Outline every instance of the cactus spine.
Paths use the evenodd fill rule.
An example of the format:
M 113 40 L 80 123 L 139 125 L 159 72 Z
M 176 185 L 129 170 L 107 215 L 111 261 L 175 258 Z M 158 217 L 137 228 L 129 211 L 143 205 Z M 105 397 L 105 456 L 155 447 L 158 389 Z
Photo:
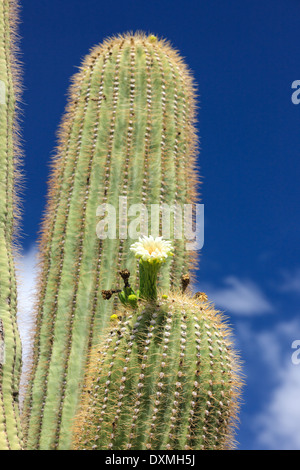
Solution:
M 111 39 L 92 50 L 73 80 L 66 115 L 60 128 L 60 138 L 49 187 L 48 206 L 44 220 L 40 248 L 42 268 L 36 312 L 36 330 L 31 373 L 25 405 L 27 444 L 30 449 L 69 449 L 71 444 L 71 426 L 78 404 L 88 353 L 106 327 L 114 305 L 103 300 L 99 292 L 117 282 L 117 272 L 126 266 L 131 270 L 134 284 L 137 278 L 135 261 L 127 256 L 130 239 L 98 239 L 96 235 L 96 209 L 100 204 L 109 203 L 118 208 L 119 197 L 127 197 L 128 203 L 161 204 L 181 204 L 195 202 L 196 173 L 195 168 L 196 140 L 194 124 L 195 102 L 192 79 L 181 58 L 166 42 L 140 34 L 130 34 Z M 160 284 L 165 288 L 177 285 L 184 266 L 193 262 L 193 258 L 184 249 L 184 240 L 176 240 L 176 248 L 178 255 L 175 262 L 164 268 Z
M 19 177 L 18 168 L 19 147 L 18 143 L 16 117 L 16 104 L 19 92 L 18 72 L 15 51 L 17 13 L 18 3 L 13 0 L 0 0 L 0 165 L 1 169 L 0 174 L 0 450 L 17 450 L 22 448 L 22 435 L 20 427 L 18 399 L 21 367 L 21 346 L 16 319 L 17 313 L 17 295 L 15 271 L 13 256 L 13 247 L 14 235 L 18 213 L 16 194 L 17 181 Z
M 230 330 L 219 312 L 215 311 L 204 296 L 195 299 L 185 294 L 173 294 L 167 298 L 153 298 L 153 289 L 145 289 L 152 295 L 138 302 L 135 309 L 128 305 L 111 318 L 118 324 L 113 326 L 105 341 L 93 350 L 79 413 L 75 424 L 74 449 L 103 450 L 107 449 L 120 450 L 130 449 L 135 450 L 193 450 L 232 449 L 234 445 L 234 432 L 238 409 L 241 384 L 238 359 L 231 347 L 229 336 Z M 153 269 L 153 264 L 141 263 L 144 272 Z M 146 282 L 151 284 L 154 278 L 148 276 Z

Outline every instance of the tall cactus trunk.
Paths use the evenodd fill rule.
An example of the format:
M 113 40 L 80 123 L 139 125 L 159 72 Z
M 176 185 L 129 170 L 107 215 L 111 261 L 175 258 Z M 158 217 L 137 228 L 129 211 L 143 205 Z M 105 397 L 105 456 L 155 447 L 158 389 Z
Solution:
M 22 435 L 20 427 L 18 398 L 21 367 L 21 346 L 16 319 L 17 313 L 17 293 L 15 271 L 13 255 L 13 242 L 18 212 L 16 197 L 16 190 L 18 175 L 18 161 L 19 151 L 16 120 L 16 102 L 19 92 L 18 69 L 16 64 L 15 47 L 17 15 L 18 3 L 14 0 L 0 0 L 0 7 L 0 450 L 17 450 L 22 448 Z
M 69 449 L 71 445 L 71 430 L 79 399 L 89 352 L 107 325 L 114 306 L 102 299 L 100 292 L 119 282 L 118 271 L 125 267 L 129 268 L 135 283 L 137 279 L 136 262 L 126 255 L 132 239 L 99 239 L 96 234 L 97 219 L 96 212 L 99 204 L 111 204 L 118 208 L 120 197 L 127 197 L 128 206 L 134 203 L 155 204 L 191 203 L 195 201 L 196 174 L 194 169 L 196 149 L 194 118 L 195 101 L 192 80 L 180 57 L 166 42 L 142 34 L 128 35 L 112 38 L 94 49 L 84 61 L 72 84 L 66 113 L 59 131 L 60 139 L 49 185 L 48 206 L 44 220 L 40 244 L 41 270 L 36 317 L 36 328 L 31 375 L 29 379 L 25 411 L 27 419 L 27 445 L 29 449 Z M 178 284 L 182 270 L 193 261 L 191 254 L 185 251 L 184 240 L 176 240 L 177 259 L 162 275 L 167 287 Z

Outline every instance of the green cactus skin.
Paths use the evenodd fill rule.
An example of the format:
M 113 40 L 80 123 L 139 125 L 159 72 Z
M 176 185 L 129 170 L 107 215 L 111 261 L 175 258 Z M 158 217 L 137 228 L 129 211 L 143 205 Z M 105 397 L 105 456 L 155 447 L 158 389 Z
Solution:
M 19 159 L 20 155 L 16 117 L 16 110 L 19 93 L 19 72 L 16 57 L 16 30 L 18 15 L 18 5 L 16 1 L 0 0 L 0 7 L 0 148 L 0 285 L 0 390 L 0 450 L 18 450 L 22 448 L 22 435 L 20 426 L 18 398 L 21 367 L 21 346 L 16 319 L 17 315 L 17 293 L 15 271 L 13 255 L 14 251 L 14 237 L 19 213 L 16 193 L 19 180 Z
M 237 418 L 241 385 L 239 360 L 230 343 L 230 330 L 223 318 L 208 302 L 194 299 L 184 293 L 154 302 L 141 301 L 137 311 L 129 308 L 119 311 L 119 319 L 100 346 L 94 348 L 80 407 L 80 413 L 76 419 L 74 435 L 74 449 L 79 450 L 148 450 L 226 450 L 235 448 L 234 434 Z
M 71 425 L 78 405 L 88 353 L 106 327 L 113 309 L 113 303 L 104 302 L 99 292 L 117 283 L 117 272 L 124 267 L 129 267 L 133 280 L 137 280 L 136 260 L 127 260 L 128 247 L 133 240 L 99 240 L 96 235 L 96 209 L 99 204 L 110 203 L 118 207 L 119 196 L 127 196 L 129 205 L 136 203 L 155 204 L 176 202 L 180 204 L 195 202 L 197 175 L 195 169 L 197 142 L 195 130 L 195 94 L 191 76 L 179 55 L 164 41 L 140 33 L 116 37 L 95 48 L 84 61 L 79 73 L 73 80 L 66 115 L 60 128 L 60 139 L 49 187 L 48 206 L 43 225 L 40 244 L 41 272 L 36 313 L 36 330 L 32 363 L 24 409 L 28 449 L 69 449 L 71 445 Z M 162 270 L 161 285 L 165 288 L 178 285 L 183 268 L 195 262 L 195 255 L 185 252 L 183 240 L 175 242 L 177 254 L 176 261 Z

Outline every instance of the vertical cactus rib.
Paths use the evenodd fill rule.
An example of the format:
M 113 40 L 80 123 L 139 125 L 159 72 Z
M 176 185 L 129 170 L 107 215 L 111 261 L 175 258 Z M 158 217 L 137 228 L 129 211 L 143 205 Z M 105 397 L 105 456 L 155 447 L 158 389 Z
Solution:
M 177 208 L 176 206 L 179 202 L 180 195 L 186 193 L 186 189 L 185 186 L 182 186 L 181 169 L 185 167 L 185 160 L 186 156 L 183 151 L 183 157 L 179 163 L 180 156 L 179 151 L 179 138 L 181 133 L 180 130 L 181 128 L 179 120 L 179 107 L 177 78 L 175 74 L 174 68 L 170 62 L 168 61 L 169 66 L 171 71 L 171 82 L 174 86 L 173 108 L 174 116 L 174 129 L 175 135 L 173 147 L 173 155 L 176 175 L 175 177 L 176 187 L 175 185 L 174 204 L 174 225 L 182 223 L 179 219 L 179 215 L 177 212 Z M 175 261 L 173 257 L 170 271 L 171 287 L 173 287 L 174 281 L 176 278 Z M 175 250 L 177 247 L 177 243 L 175 238 L 173 243 Z M 183 178 L 183 182 L 185 183 L 185 178 Z M 178 278 L 181 276 L 179 274 Z
M 21 346 L 17 324 L 17 289 L 13 254 L 17 248 L 15 239 L 20 213 L 17 194 L 20 183 L 20 160 L 21 152 L 19 142 L 19 133 L 17 117 L 18 101 L 20 97 L 20 72 L 17 57 L 17 42 L 18 5 L 16 1 L 1 0 L 0 5 L 0 73 L 1 91 L 0 114 L 0 158 L 1 162 L 0 224 L 0 316 L 5 352 L 5 360 L 0 366 L 0 399 L 1 403 L 0 412 L 0 450 L 10 449 L 15 450 L 22 448 L 22 438 L 20 424 L 18 399 L 21 368 Z
M 160 426 L 161 430 L 161 435 L 164 436 L 161 444 L 163 448 L 170 450 L 173 448 L 176 437 L 176 422 L 180 414 L 180 407 L 184 401 L 184 399 L 189 400 L 190 396 L 183 397 L 180 392 L 182 387 L 182 378 L 185 374 L 187 349 L 189 350 L 193 348 L 193 343 L 189 344 L 186 344 L 186 340 L 187 320 L 186 315 L 182 313 L 180 321 L 180 337 L 178 338 L 179 348 L 177 345 L 178 356 L 177 356 L 173 367 L 174 373 L 173 377 L 169 378 L 170 385 L 169 386 L 172 390 L 172 407 L 168 407 L 166 403 L 166 398 L 165 396 L 163 410 L 165 410 L 161 418 Z M 194 382 L 191 379 L 191 384 Z
M 172 88 L 171 79 L 167 84 L 166 75 L 162 63 L 162 59 L 159 54 L 156 47 L 153 47 L 153 66 L 156 65 L 161 83 L 160 91 L 161 111 L 162 118 L 161 123 L 161 144 L 160 148 L 161 158 L 161 186 L 159 189 L 159 202 L 161 205 L 165 204 L 169 204 L 171 205 L 174 200 L 174 181 L 176 181 L 174 173 L 174 166 L 175 158 L 172 147 L 174 128 L 173 129 L 174 111 L 169 110 L 166 91 L 168 86 L 169 94 L 169 99 L 172 100 Z M 165 284 L 164 280 L 166 279 L 168 286 L 169 279 L 168 273 L 162 272 L 161 278 L 161 285 Z M 162 215 L 159 222 L 159 233 L 162 233 Z
M 178 152 L 178 158 L 176 158 L 176 179 L 177 183 L 176 202 L 182 207 L 185 203 L 193 204 L 199 201 L 200 194 L 198 190 L 199 176 L 199 166 L 196 161 L 198 150 L 198 140 L 196 132 L 196 100 L 195 89 L 191 75 L 188 71 L 187 77 L 183 75 L 181 70 L 182 60 L 177 57 L 174 66 L 172 63 L 172 50 L 168 55 L 169 64 L 172 70 L 172 79 L 175 88 L 174 93 L 175 101 L 174 108 L 175 118 L 179 119 L 174 147 L 174 153 Z M 182 260 L 182 255 L 173 259 L 171 263 L 172 279 L 179 279 L 186 269 Z M 197 257 L 192 251 L 189 258 L 191 269 L 197 268 Z M 174 242 L 176 253 L 184 248 L 175 239 Z M 171 288 L 176 285 L 171 280 Z M 189 136 L 186 140 L 184 137 L 185 133 Z M 191 274 L 193 279 L 193 270 Z
M 183 86 L 192 87 L 188 71 L 177 54 L 165 41 L 158 40 L 154 43 L 143 33 L 115 37 L 94 48 L 86 59 L 72 83 L 65 117 L 59 131 L 59 142 L 49 184 L 47 209 L 44 217 L 40 242 L 40 260 L 41 268 L 36 307 L 36 328 L 24 410 L 27 446 L 31 449 L 68 449 L 71 445 L 71 428 L 78 404 L 86 366 L 91 348 L 96 344 L 106 328 L 115 304 L 103 301 L 100 291 L 119 284 L 118 271 L 126 267 L 132 272 L 132 284 L 138 283 L 137 262 L 127 255 L 132 238 L 120 238 L 118 220 L 116 239 L 96 237 L 96 208 L 102 204 L 112 204 L 118 210 L 120 197 L 127 198 L 127 205 L 142 203 L 149 209 L 151 204 L 174 203 L 176 187 L 186 187 L 187 169 L 182 176 L 180 170 L 183 146 L 185 150 L 185 167 L 194 172 L 195 156 L 188 126 L 189 116 L 183 124 L 183 101 L 190 108 L 190 90 L 183 90 Z M 178 240 L 183 265 L 190 261 L 190 254 L 184 251 L 184 241 Z M 174 87 L 183 91 L 177 96 L 178 117 L 174 116 L 175 108 Z M 182 196 L 182 203 L 194 202 L 193 198 L 185 190 L 186 197 Z M 173 153 L 176 142 L 180 142 L 177 163 Z M 176 138 L 175 126 L 183 126 L 180 137 Z M 178 287 L 180 280 L 174 278 L 174 285 Z M 170 278 L 170 271 L 165 278 Z
M 170 62 L 170 66 L 172 71 L 172 83 L 174 83 L 174 107 L 175 129 L 174 155 L 176 170 L 176 183 L 177 181 L 175 196 L 175 203 L 182 207 L 185 201 L 191 201 L 193 200 L 191 196 L 187 197 L 188 186 L 187 182 L 190 175 L 186 174 L 187 164 L 187 159 L 190 157 L 187 155 L 188 147 L 187 142 L 181 139 L 182 129 L 186 129 L 187 125 L 186 108 L 186 99 L 179 101 L 179 93 L 185 94 L 184 88 L 182 87 L 181 78 L 177 76 L 175 70 Z M 180 263 L 180 257 L 171 259 L 171 288 L 174 284 L 174 279 L 179 278 L 183 273 L 184 268 Z M 174 247 L 177 253 L 182 248 L 175 238 L 174 243 Z M 175 212 L 175 218 L 180 216 Z M 178 82 L 178 77 L 179 79 L 179 85 Z M 178 222 L 181 223 L 180 219 Z
M 163 178 L 160 203 L 174 204 L 175 215 L 174 224 L 176 223 L 176 203 L 183 209 L 184 204 L 191 204 L 198 202 L 199 196 L 197 189 L 199 177 L 196 165 L 196 158 L 198 150 L 198 139 L 195 131 L 196 115 L 196 108 L 194 84 L 191 75 L 186 69 L 182 70 L 183 63 L 181 58 L 169 47 L 163 54 L 158 48 L 154 46 L 154 56 L 157 61 L 161 76 L 162 90 L 162 110 L 165 115 L 165 121 L 163 125 L 166 135 L 162 135 L 162 162 L 164 162 L 164 155 L 170 159 L 166 166 L 168 173 L 163 172 Z M 186 268 L 183 262 L 185 247 L 181 240 L 174 239 L 174 245 L 178 256 L 172 260 L 171 266 L 166 266 L 162 268 L 161 278 L 170 277 L 171 288 L 175 286 Z M 196 268 L 197 257 L 194 252 L 190 252 L 190 269 Z M 171 162 L 176 167 L 171 172 Z M 179 225 L 181 222 L 179 215 L 177 213 Z

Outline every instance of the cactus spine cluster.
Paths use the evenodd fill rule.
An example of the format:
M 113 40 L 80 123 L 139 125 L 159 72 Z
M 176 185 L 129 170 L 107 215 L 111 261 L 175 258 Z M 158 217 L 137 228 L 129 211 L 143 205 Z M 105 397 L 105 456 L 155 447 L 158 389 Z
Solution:
M 16 39 L 17 10 L 18 4 L 13 0 L 0 0 L 0 7 L 0 450 L 17 450 L 22 448 L 22 434 L 20 426 L 18 397 L 21 367 L 21 346 L 16 319 L 17 315 L 17 295 L 15 271 L 13 255 L 14 251 L 13 246 L 18 214 L 16 195 L 17 181 L 19 177 L 18 168 L 19 147 L 17 134 L 16 109 L 19 90 L 19 85 L 15 43 Z
M 196 139 L 194 123 L 195 113 L 195 101 L 192 79 L 180 56 L 164 41 L 141 34 L 129 34 L 111 39 L 91 51 L 73 80 L 67 111 L 60 128 L 60 139 L 49 187 L 48 207 L 45 215 L 40 243 L 41 271 L 36 316 L 36 328 L 32 364 L 24 410 L 26 425 L 27 445 L 29 449 L 69 449 L 71 444 L 71 425 L 77 409 L 88 355 L 106 327 L 115 304 L 104 301 L 98 293 L 117 282 L 117 272 L 126 266 L 131 270 L 133 285 L 137 279 L 136 261 L 127 256 L 132 239 L 124 239 L 99 239 L 96 235 L 96 211 L 98 206 L 105 203 L 118 207 L 120 197 L 127 197 L 128 204 L 143 203 L 149 208 L 151 204 L 185 204 L 195 202 L 196 171 L 195 166 Z M 165 288 L 178 286 L 180 276 L 187 265 L 191 266 L 194 258 L 184 249 L 184 240 L 174 240 L 177 256 L 173 263 L 163 268 L 160 285 Z
M 75 424 L 74 449 L 102 450 L 106 449 L 119 450 L 184 450 L 232 449 L 234 445 L 234 431 L 237 416 L 241 383 L 239 375 L 239 361 L 230 344 L 230 330 L 221 315 L 207 301 L 205 296 L 194 298 L 190 295 L 177 293 L 169 296 L 150 297 L 138 300 L 136 308 L 130 307 L 130 302 L 111 319 L 116 323 L 110 330 L 105 341 L 93 350 L 79 413 Z M 141 263 L 144 271 L 153 270 L 153 264 Z

